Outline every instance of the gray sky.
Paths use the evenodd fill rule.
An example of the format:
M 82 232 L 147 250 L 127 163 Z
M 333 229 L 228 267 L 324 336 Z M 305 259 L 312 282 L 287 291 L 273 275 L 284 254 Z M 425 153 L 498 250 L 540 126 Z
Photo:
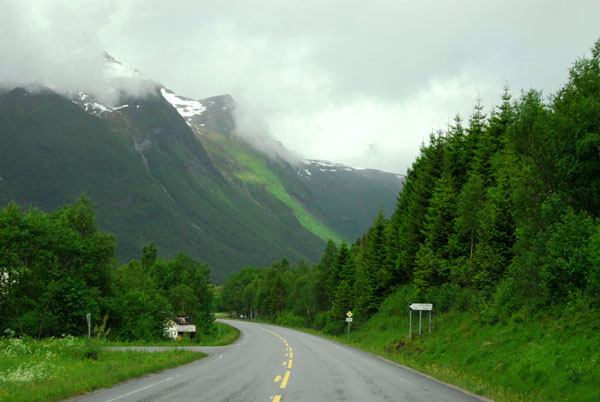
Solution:
M 271 135 L 301 156 L 403 173 L 416 157 L 420 145 L 434 129 L 445 128 L 457 112 L 467 119 L 478 97 L 482 99 L 486 114 L 498 102 L 505 83 L 517 97 L 522 89 L 537 88 L 550 95 L 566 82 L 569 67 L 578 58 L 589 54 L 590 47 L 600 36 L 600 1 L 459 1 L 249 0 L 228 1 L 170 0 L 67 1 L 63 0 L 0 0 L 0 80 L 7 86 L 35 81 L 71 90 L 100 91 L 102 72 L 98 62 L 104 49 L 124 64 L 135 68 L 179 94 L 197 99 L 229 93 L 263 119 Z

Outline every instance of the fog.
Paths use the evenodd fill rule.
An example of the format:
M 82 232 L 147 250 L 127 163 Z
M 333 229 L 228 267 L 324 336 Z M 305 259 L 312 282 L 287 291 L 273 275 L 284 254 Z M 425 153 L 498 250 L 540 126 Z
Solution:
M 280 158 L 286 161 L 296 167 L 300 165 L 303 159 L 300 155 L 288 149 L 284 148 L 282 144 L 274 138 L 266 121 L 259 110 L 253 107 L 251 103 L 243 99 L 236 101 L 236 105 L 233 114 L 235 125 L 233 134 L 247 143 L 273 160 Z
M 140 73 L 124 77 L 124 71 L 116 71 L 113 65 L 106 63 L 106 49 L 97 35 L 110 19 L 112 3 L 108 2 L 103 5 L 99 3 L 88 6 L 67 1 L 44 2 L 40 1 L 7 1 L 1 0 L 0 5 L 0 52 L 3 61 L 0 65 L 0 87 L 7 89 L 21 86 L 33 89 L 48 87 L 59 92 L 66 93 L 86 92 L 93 95 L 100 101 L 108 105 L 115 105 L 122 93 L 134 96 L 144 96 L 151 93 L 156 84 Z

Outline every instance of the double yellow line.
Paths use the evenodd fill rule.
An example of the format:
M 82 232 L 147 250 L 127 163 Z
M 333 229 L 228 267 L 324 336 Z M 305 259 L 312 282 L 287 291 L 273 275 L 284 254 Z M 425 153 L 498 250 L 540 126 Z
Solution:
M 286 357 L 288 357 L 288 362 L 284 361 L 282 364 L 283 366 L 287 366 L 287 369 L 283 377 L 283 378 L 279 375 L 275 377 L 274 382 L 279 382 L 281 380 L 280 389 L 286 389 L 287 385 L 291 372 L 293 361 L 293 351 L 286 340 L 278 334 L 270 330 L 260 327 L 259 328 L 277 337 L 285 344 L 286 348 Z M 275 395 L 272 400 L 272 402 L 280 402 L 282 395 Z

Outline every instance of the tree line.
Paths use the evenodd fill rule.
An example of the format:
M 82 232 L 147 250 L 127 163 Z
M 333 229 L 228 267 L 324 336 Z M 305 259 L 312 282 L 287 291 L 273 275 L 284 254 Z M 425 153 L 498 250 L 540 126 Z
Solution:
M 352 244 L 328 242 L 320 262 L 311 267 L 304 263 L 290 264 L 284 260 L 266 268 L 247 267 L 229 277 L 223 286 L 223 308 L 245 316 L 315 327 L 333 332 L 342 330 L 345 312 L 352 309 L 359 324 L 377 312 L 386 296 L 410 289 L 416 301 L 434 302 L 438 311 L 453 309 L 477 311 L 483 319 L 493 322 L 505 319 L 519 311 L 552 311 L 568 304 L 578 304 L 597 313 L 600 306 L 600 100 L 600 40 L 591 48 L 591 56 L 578 59 L 570 69 L 567 83 L 556 93 L 546 99 L 541 92 L 533 89 L 523 92 L 516 98 L 505 88 L 499 105 L 487 113 L 478 101 L 467 121 L 457 116 L 447 129 L 432 133 L 408 172 L 394 212 L 389 219 L 379 212 L 367 233 Z
M 87 334 L 86 314 L 91 313 L 98 327 L 110 330 L 110 338 L 124 340 L 162 338 L 164 322 L 174 315 L 190 315 L 199 331 L 206 332 L 210 330 L 213 319 L 213 288 L 208 279 L 209 268 L 180 252 L 172 261 L 158 258 L 156 246 L 152 242 L 143 248 L 141 259 L 119 267 L 115 257 L 116 244 L 114 235 L 97 230 L 93 205 L 84 194 L 73 205 L 63 207 L 49 213 L 33 208 L 25 211 L 13 203 L 0 211 L 0 331 L 13 331 L 19 336 L 44 337 Z

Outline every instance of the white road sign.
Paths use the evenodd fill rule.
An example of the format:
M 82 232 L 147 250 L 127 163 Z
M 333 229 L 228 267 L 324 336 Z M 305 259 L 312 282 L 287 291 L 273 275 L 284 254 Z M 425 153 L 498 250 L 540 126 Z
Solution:
M 409 306 L 411 310 L 418 310 L 427 311 L 431 311 L 433 306 L 432 304 L 417 303 L 413 303 Z

